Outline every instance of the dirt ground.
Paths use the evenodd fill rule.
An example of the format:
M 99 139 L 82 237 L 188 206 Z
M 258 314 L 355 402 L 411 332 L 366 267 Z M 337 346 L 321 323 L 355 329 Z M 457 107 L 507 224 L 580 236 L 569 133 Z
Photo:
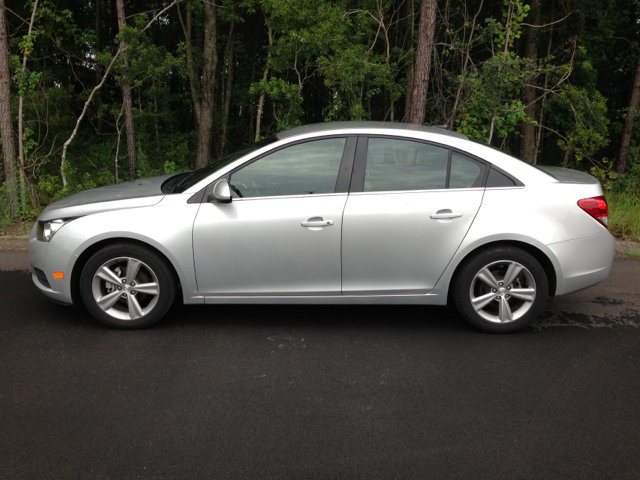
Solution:
M 26 250 L 28 247 L 28 236 L 24 235 L 18 236 L 7 235 L 3 236 L 0 236 L 0 250 Z

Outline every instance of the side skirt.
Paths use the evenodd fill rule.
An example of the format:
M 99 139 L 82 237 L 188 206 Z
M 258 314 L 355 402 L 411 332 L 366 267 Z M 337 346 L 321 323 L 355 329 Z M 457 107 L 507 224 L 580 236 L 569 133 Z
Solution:
M 214 296 L 204 297 L 204 304 L 322 304 L 326 305 L 337 304 L 378 304 L 401 305 L 446 305 L 446 299 L 440 295 L 434 294 L 424 294 L 422 295 L 381 295 L 377 296 L 357 295 L 313 296 Z

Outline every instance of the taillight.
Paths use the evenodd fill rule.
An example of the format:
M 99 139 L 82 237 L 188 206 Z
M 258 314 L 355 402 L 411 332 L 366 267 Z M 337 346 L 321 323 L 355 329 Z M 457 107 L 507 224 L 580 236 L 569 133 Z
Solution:
M 603 196 L 598 196 L 596 197 L 588 198 L 577 201 L 578 206 L 591 216 L 598 221 L 606 228 L 608 228 L 608 209 L 605 197 Z

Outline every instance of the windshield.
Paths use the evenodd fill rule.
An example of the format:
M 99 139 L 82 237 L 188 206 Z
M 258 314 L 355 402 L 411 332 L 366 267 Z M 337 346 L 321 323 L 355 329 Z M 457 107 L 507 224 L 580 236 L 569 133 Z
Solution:
M 245 148 L 235 152 L 214 162 L 208 166 L 194 171 L 186 175 L 176 186 L 173 192 L 182 193 L 208 176 L 236 160 L 278 140 L 276 137 L 271 137 L 255 143 Z

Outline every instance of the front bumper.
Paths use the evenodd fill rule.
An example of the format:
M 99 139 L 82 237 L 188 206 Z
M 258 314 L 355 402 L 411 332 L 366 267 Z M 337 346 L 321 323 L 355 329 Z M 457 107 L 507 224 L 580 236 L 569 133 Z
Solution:
M 71 273 L 77 257 L 69 252 L 59 247 L 55 242 L 55 238 L 50 242 L 45 242 L 37 240 L 36 235 L 36 226 L 33 227 L 29 240 L 29 255 L 32 268 L 32 279 L 37 288 L 48 298 L 58 303 L 65 304 L 72 304 L 71 285 Z M 39 279 L 35 272 L 35 268 L 40 269 L 49 285 Z M 64 272 L 64 279 L 57 279 L 53 277 L 53 272 Z
M 548 247 L 556 257 L 561 267 L 561 273 L 558 277 L 556 295 L 563 295 L 587 288 L 600 283 L 605 280 L 611 271 L 615 250 L 615 238 L 604 229 L 601 233 L 596 236 L 549 244 Z

